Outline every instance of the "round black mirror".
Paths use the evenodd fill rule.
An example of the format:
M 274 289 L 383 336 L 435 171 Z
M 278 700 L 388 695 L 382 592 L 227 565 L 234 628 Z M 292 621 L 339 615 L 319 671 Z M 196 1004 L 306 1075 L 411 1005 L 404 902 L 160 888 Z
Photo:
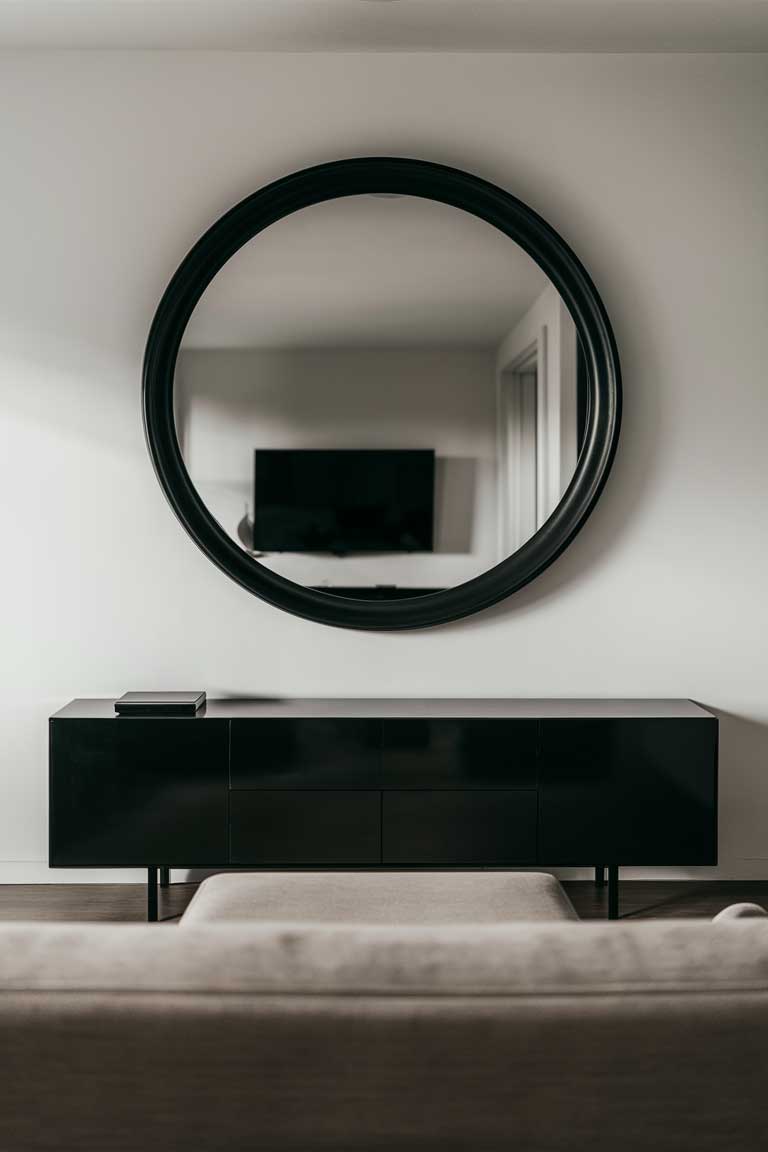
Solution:
M 152 462 L 170 505 L 199 548 L 232 579 L 273 605 L 317 622 L 354 628 L 404 629 L 445 623 L 487 607 L 527 584 L 556 559 L 583 525 L 601 492 L 616 450 L 621 414 L 620 363 L 607 313 L 585 269 L 554 229 L 514 196 L 468 173 L 411 158 L 361 158 L 334 162 L 295 173 L 254 193 L 216 221 L 181 262 L 159 305 L 147 340 L 143 380 L 144 426 Z

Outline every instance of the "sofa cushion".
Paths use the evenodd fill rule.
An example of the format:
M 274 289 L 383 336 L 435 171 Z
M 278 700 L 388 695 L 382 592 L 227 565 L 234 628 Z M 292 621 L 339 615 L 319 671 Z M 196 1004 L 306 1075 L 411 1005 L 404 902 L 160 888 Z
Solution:
M 219 874 L 203 881 L 181 920 L 182 925 L 210 922 L 251 921 L 278 921 L 389 924 L 452 924 L 574 920 L 579 919 L 562 887 L 554 877 L 544 873 L 474 872 L 311 872 Z

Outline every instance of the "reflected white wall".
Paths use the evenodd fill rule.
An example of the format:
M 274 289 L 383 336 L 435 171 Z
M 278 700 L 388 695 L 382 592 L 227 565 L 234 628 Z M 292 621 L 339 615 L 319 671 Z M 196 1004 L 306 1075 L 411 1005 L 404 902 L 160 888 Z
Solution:
M 253 454 L 255 448 L 374 449 L 432 448 L 436 452 L 434 553 L 331 556 L 300 554 L 274 554 L 262 560 L 276 571 L 302 583 L 349 586 L 391 584 L 408 587 L 448 587 L 465 581 L 496 562 L 496 460 L 495 357 L 489 349 L 370 349 L 272 350 L 186 349 L 177 366 L 178 411 L 184 458 L 197 489 L 221 525 L 233 536 L 246 506 L 253 510 Z

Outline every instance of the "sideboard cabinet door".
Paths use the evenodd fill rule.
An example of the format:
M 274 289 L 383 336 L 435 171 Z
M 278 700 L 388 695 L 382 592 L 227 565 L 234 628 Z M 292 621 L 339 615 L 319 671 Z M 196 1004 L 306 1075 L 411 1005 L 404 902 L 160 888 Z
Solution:
M 717 863 L 717 719 L 699 719 L 543 720 L 542 739 L 539 842 L 541 863 L 560 865 L 611 862 L 624 865 L 698 866 Z
M 50 863 L 55 866 L 145 866 L 156 864 L 172 866 L 219 865 L 228 862 L 227 791 L 228 721 L 122 717 L 105 720 L 52 720 L 50 726 Z

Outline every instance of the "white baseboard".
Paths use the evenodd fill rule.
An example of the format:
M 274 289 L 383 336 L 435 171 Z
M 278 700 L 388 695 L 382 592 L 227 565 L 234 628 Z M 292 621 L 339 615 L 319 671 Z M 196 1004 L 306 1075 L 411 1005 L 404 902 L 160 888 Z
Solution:
M 94 869 L 50 868 L 45 861 L 0 861 L 0 884 L 59 884 L 139 883 L 146 882 L 146 871 L 139 869 Z

